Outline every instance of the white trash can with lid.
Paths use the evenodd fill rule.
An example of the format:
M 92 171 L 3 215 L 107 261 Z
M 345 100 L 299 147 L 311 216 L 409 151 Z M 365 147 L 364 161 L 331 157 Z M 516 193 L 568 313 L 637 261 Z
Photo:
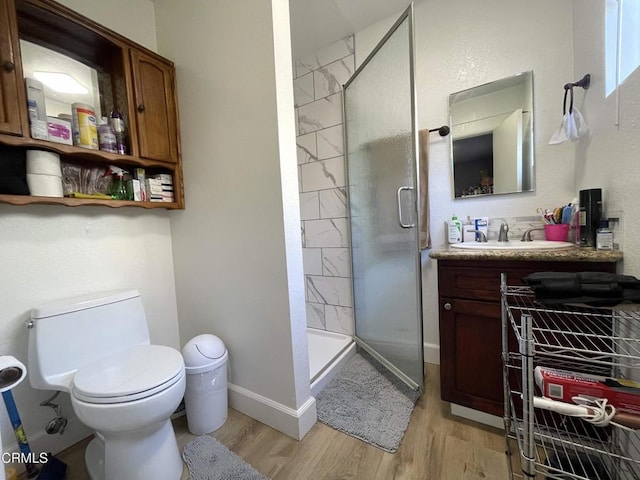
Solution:
M 185 406 L 189 432 L 195 435 L 210 433 L 219 428 L 226 422 L 228 410 L 227 375 L 226 365 L 228 354 L 224 344 L 218 337 L 208 334 L 203 334 L 195 337 L 185 344 L 182 350 L 185 365 L 186 377 Z

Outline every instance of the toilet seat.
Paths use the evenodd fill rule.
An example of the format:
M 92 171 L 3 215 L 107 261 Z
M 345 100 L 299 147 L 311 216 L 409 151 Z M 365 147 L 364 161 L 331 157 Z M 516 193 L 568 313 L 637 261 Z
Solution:
M 74 397 L 79 400 L 90 403 L 107 404 L 128 402 L 152 396 L 166 389 L 182 379 L 184 375 L 184 363 L 180 352 L 172 348 L 159 345 L 138 345 L 99 360 L 78 369 L 74 376 L 71 390 Z

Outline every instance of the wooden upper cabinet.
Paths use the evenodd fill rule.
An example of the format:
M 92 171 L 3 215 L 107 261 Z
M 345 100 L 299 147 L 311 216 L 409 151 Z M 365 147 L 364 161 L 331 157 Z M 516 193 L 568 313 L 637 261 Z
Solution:
M 19 150 L 40 149 L 57 153 L 63 166 L 71 166 L 79 171 L 102 171 L 112 164 L 131 172 L 135 168 L 144 168 L 147 178 L 159 174 L 171 174 L 173 182 L 174 201 L 158 202 L 108 199 L 91 197 L 42 197 L 34 195 L 17 195 L 0 192 L 0 203 L 23 205 L 34 203 L 51 203 L 71 206 L 88 205 L 102 205 L 111 207 L 134 206 L 153 208 L 184 209 L 184 199 L 176 90 L 175 68 L 172 62 L 54 0 L 0 0 L 0 147 Z M 75 61 L 92 70 L 92 91 L 96 90 L 100 93 L 89 99 L 75 97 L 64 100 L 69 112 L 55 105 L 49 115 L 70 114 L 73 102 L 89 103 L 105 117 L 112 111 L 120 111 L 127 127 L 127 154 L 117 154 L 103 150 L 97 150 L 32 137 L 30 130 L 24 76 L 34 77 L 36 69 L 30 57 L 22 58 L 32 46 L 51 51 L 43 55 L 47 58 L 66 57 L 65 61 Z M 94 194 L 94 189 L 83 186 L 79 192 L 71 191 L 65 193 Z
M 131 56 L 134 86 L 135 104 L 135 112 L 137 124 L 137 139 L 140 157 L 155 160 L 177 163 L 177 111 L 175 101 L 175 90 L 174 86 L 175 70 L 172 64 L 139 51 L 131 49 Z
M 18 35 L 16 29 L 15 8 L 12 0 L 0 0 L 0 133 L 15 135 L 23 135 L 22 118 L 24 107 L 24 93 L 18 82 L 22 82 L 21 62 L 19 58 Z

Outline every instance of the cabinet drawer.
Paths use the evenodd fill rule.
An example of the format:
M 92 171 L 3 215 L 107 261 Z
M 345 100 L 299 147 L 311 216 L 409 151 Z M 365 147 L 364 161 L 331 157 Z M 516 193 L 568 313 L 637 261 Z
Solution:
M 499 300 L 500 270 L 486 269 L 463 266 L 459 264 L 445 267 L 439 264 L 439 292 L 442 297 L 447 297 L 482 300 Z
M 484 300 L 499 302 L 500 298 L 500 278 L 502 273 L 507 274 L 507 284 L 514 286 L 523 285 L 523 277 L 535 272 L 548 271 L 574 272 L 581 271 L 601 271 L 615 273 L 615 263 L 586 262 L 540 262 L 478 261 L 464 262 L 451 260 L 439 261 L 438 268 L 439 295 L 449 297 L 474 300 Z

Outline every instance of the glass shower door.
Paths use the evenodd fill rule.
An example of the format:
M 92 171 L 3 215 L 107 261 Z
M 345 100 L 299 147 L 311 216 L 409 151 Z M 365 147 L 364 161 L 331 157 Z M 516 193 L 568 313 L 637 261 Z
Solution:
M 413 30 L 412 7 L 409 7 L 344 87 L 344 100 L 352 253 L 354 307 L 356 342 L 413 388 L 422 390 L 424 383 L 421 288 L 421 268 L 419 244 L 417 137 L 415 114 L 415 93 L 413 77 Z

